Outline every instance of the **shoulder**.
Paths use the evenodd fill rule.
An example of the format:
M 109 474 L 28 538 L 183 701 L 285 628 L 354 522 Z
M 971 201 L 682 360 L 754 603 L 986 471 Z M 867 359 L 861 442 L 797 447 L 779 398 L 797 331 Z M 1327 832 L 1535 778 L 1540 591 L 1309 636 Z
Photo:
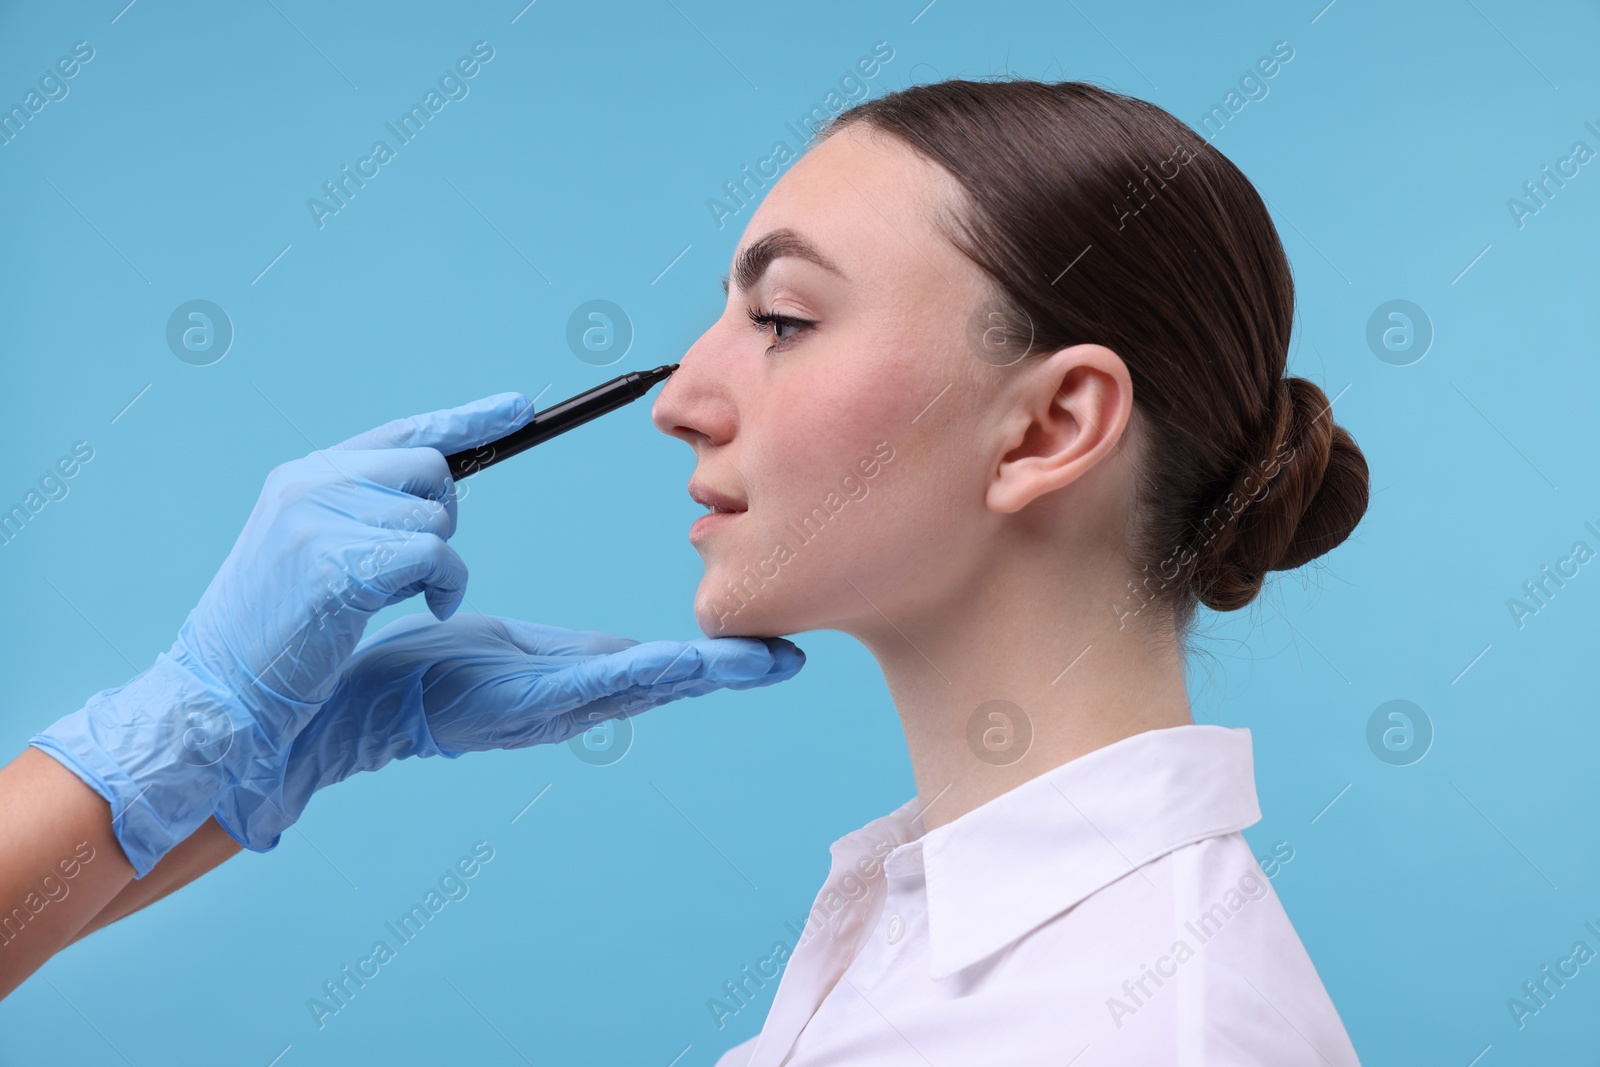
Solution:
M 1038 927 L 967 977 L 978 984 L 1033 991 L 1034 1010 L 1065 1001 L 1089 1048 L 1080 1066 L 1189 1061 L 1211 1064 L 1261 1064 L 1347 1067 L 1358 1062 L 1341 1020 L 1274 888 L 1242 836 L 1236 832 L 1206 838 L 1146 863 Z

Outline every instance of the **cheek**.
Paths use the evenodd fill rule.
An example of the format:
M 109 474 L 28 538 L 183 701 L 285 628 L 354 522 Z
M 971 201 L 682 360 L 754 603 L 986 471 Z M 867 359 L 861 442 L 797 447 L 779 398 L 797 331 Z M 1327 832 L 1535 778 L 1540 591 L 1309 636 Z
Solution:
M 801 409 L 798 405 L 773 412 L 764 427 L 758 448 L 752 448 L 752 459 L 759 464 L 756 489 L 796 503 L 816 494 L 825 486 L 831 487 L 853 470 L 857 459 L 870 453 L 877 442 L 894 438 L 893 421 L 871 400 L 847 396 L 837 405 Z
M 934 591 L 927 575 L 944 571 L 959 530 L 968 527 L 975 495 L 971 451 L 935 409 L 912 423 L 927 401 L 903 391 L 842 399 L 836 406 L 774 411 L 763 416 L 760 441 L 749 439 L 740 460 L 751 489 L 751 512 L 710 546 L 696 605 L 697 620 L 711 635 L 773 635 L 840 626 L 856 615 L 893 603 L 911 611 L 908 591 Z
M 847 375 L 835 374 L 833 381 L 821 381 L 795 401 L 772 405 L 764 414 L 758 433 L 750 442 L 753 507 L 762 507 L 761 527 L 770 532 L 810 517 L 840 531 L 839 540 L 869 538 L 882 523 L 891 495 L 884 490 L 905 479 L 909 458 L 922 450 L 912 443 L 920 434 L 921 424 L 910 423 L 918 411 L 910 405 L 912 390 L 879 377 L 871 381 L 850 382 Z M 863 462 L 874 472 L 870 478 L 862 473 Z

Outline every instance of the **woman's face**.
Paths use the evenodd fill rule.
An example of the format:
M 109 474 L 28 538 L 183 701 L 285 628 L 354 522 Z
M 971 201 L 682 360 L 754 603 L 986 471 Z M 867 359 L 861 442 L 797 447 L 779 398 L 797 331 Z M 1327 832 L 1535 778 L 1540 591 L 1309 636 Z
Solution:
M 824 628 L 854 632 L 909 618 L 941 598 L 961 596 L 981 560 L 993 514 L 984 508 L 985 484 L 1003 449 L 990 417 L 1002 371 L 977 358 L 968 340 L 970 325 L 988 293 L 981 273 L 935 229 L 934 210 L 954 211 L 958 194 L 953 179 L 894 138 L 859 125 L 843 129 L 814 147 L 772 188 L 750 220 L 736 253 L 724 313 L 690 348 L 655 400 L 652 418 L 658 428 L 691 444 L 698 462 L 688 488 L 696 500 L 735 509 L 697 519 L 688 536 L 707 568 L 694 601 L 698 624 L 708 636 L 777 635 Z M 752 324 L 749 308 L 780 321 Z

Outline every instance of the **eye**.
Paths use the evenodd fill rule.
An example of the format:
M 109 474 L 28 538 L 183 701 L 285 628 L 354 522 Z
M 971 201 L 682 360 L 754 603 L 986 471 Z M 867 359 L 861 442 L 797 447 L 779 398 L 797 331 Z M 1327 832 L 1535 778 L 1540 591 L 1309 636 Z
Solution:
M 747 314 L 755 329 L 763 333 L 774 330 L 778 331 L 773 344 L 768 346 L 767 351 L 768 355 L 796 338 L 799 334 L 815 325 L 815 321 L 779 314 L 752 306 L 747 308 Z M 787 335 L 782 333 L 786 329 L 794 331 Z

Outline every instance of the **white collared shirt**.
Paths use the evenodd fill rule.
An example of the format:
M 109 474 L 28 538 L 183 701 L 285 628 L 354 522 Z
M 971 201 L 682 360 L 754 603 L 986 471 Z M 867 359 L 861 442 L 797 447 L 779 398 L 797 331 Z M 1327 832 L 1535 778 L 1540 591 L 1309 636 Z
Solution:
M 812 1067 L 853 1063 L 887 1067 L 1127 1067 L 1131 1065 L 1341 1067 L 1359 1064 L 1344 1027 L 1284 909 L 1239 831 L 1259 821 L 1249 730 L 1186 724 L 1137 734 L 1056 767 L 932 831 L 922 832 L 917 799 L 832 844 L 832 870 L 787 961 L 762 1033 L 721 1056 L 716 1067 Z

